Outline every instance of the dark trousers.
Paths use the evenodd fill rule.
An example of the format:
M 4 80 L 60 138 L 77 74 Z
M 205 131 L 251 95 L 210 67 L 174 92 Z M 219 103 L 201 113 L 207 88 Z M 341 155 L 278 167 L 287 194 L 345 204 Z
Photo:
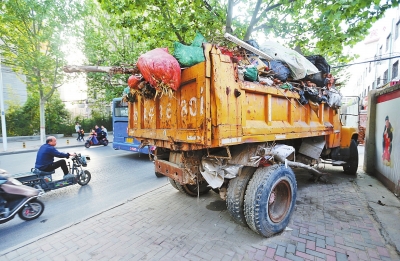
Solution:
M 40 168 L 40 170 L 48 172 L 50 172 L 60 167 L 62 168 L 64 175 L 68 174 L 68 168 L 65 160 L 63 159 L 58 161 L 57 161 L 45 167 Z

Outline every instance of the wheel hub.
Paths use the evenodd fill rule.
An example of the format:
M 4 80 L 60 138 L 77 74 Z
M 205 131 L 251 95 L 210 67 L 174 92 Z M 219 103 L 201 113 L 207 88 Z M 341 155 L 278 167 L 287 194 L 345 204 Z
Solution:
M 285 180 L 280 180 L 282 181 L 277 182 L 273 188 L 270 194 L 268 201 L 268 215 L 272 222 L 278 223 L 282 221 L 285 217 L 290 207 L 291 201 L 291 191 L 289 183 Z

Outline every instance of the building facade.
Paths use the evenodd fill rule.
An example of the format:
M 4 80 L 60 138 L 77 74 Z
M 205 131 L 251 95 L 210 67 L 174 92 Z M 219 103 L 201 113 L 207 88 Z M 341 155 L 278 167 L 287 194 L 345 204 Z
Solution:
M 343 94 L 359 96 L 363 102 L 367 96 L 370 90 L 382 88 L 390 85 L 390 83 L 399 80 L 400 40 L 400 9 L 399 7 L 390 9 L 386 12 L 385 16 L 374 24 L 365 40 L 355 46 L 353 53 L 358 54 L 359 58 L 353 64 L 346 69 L 350 73 L 350 78 L 346 85 L 342 90 Z
M 17 74 L 10 68 L 2 64 L 0 73 L 2 74 L 3 93 L 4 105 L 4 110 L 7 111 L 8 107 L 12 104 L 22 105 L 26 102 L 27 98 L 26 83 L 25 85 L 26 80 L 26 76 L 22 74 Z

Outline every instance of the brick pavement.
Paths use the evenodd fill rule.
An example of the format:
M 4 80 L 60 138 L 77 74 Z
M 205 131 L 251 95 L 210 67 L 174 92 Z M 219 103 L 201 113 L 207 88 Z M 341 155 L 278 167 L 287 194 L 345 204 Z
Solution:
M 19 248 L 0 253 L 0 260 L 222 260 L 374 260 L 400 260 L 395 248 L 382 235 L 382 226 L 374 219 L 367 201 L 354 180 L 338 171 L 334 172 L 327 183 L 315 183 L 308 180 L 310 175 L 303 171 L 295 170 L 298 186 L 298 195 L 296 207 L 288 228 L 282 233 L 269 238 L 264 238 L 256 234 L 249 229 L 234 223 L 227 212 L 224 202 L 213 192 L 199 198 L 193 198 L 180 193 L 168 184 L 93 217 L 31 242 Z

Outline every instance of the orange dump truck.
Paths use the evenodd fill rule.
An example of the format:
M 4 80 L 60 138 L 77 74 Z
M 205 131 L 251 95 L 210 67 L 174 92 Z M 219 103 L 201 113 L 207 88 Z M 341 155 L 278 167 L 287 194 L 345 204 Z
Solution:
M 317 108 L 299 104 L 299 93 L 238 79 L 237 64 L 232 62 L 230 57 L 221 53 L 217 47 L 210 44 L 203 44 L 205 61 L 182 71 L 180 88 L 172 96 L 164 95 L 151 100 L 139 96 L 135 102 L 129 104 L 129 135 L 141 141 L 143 145 L 156 145 L 155 160 L 155 172 L 157 176 L 164 175 L 168 177 L 172 186 L 182 192 L 192 196 L 199 196 L 213 189 L 227 202 L 227 209 L 236 222 L 248 226 L 254 231 L 266 237 L 282 231 L 287 226 L 296 201 L 297 184 L 291 167 L 300 167 L 309 169 L 312 174 L 318 177 L 324 175 L 312 166 L 323 160 L 337 166 L 342 166 L 345 172 L 356 174 L 358 164 L 357 139 L 357 129 L 342 126 L 338 110 L 330 107 L 325 103 L 318 104 Z
M 297 186 L 295 177 L 291 167 L 300 167 L 309 169 L 312 174 L 318 177 L 324 174 L 312 167 L 322 160 L 343 167 L 344 171 L 352 174 L 356 173 L 358 164 L 357 139 L 357 129 L 343 127 L 340 121 L 338 110 L 330 107 L 325 103 L 318 104 L 316 108 L 311 108 L 309 104 L 300 105 L 299 93 L 238 79 L 237 64 L 232 62 L 230 57 L 221 53 L 220 49 L 210 44 L 203 44 L 205 61 L 182 71 L 180 88 L 172 96 L 164 95 L 149 100 L 139 96 L 135 102 L 129 104 L 129 120 L 128 127 L 129 135 L 141 141 L 143 145 L 156 145 L 155 160 L 155 172 L 157 176 L 164 175 L 168 177 L 172 186 L 182 192 L 192 196 L 199 196 L 213 189 L 227 202 L 227 209 L 236 222 L 248 226 L 254 231 L 266 237 L 282 231 L 287 225 L 295 205 Z

